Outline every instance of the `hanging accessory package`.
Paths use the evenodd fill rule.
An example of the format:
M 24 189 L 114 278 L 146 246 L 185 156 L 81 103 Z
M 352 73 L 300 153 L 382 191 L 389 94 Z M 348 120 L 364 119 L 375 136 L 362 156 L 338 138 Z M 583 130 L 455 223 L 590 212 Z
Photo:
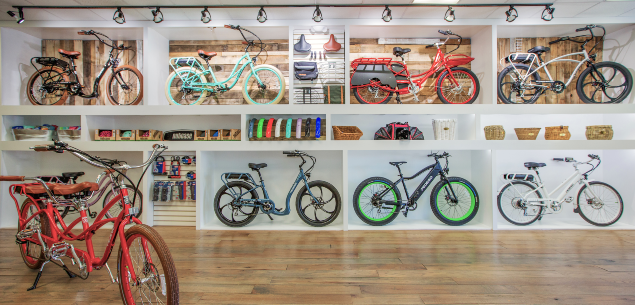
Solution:
M 159 157 L 155 158 L 155 163 L 153 169 L 153 174 L 156 175 L 166 175 L 167 169 L 166 170 L 165 158 L 161 156 L 157 156 Z

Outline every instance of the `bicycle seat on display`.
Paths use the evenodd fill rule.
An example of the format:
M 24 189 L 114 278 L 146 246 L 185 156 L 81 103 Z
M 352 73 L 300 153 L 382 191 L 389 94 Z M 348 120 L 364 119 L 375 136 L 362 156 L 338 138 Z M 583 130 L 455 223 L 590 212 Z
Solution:
M 334 34 L 331 34 L 330 37 L 329 41 L 326 43 L 325 43 L 323 47 L 326 52 L 336 52 L 340 50 L 341 48 L 341 44 L 336 41 L 335 38 Z
M 82 172 L 64 172 L 66 173 L 62 173 L 62 176 L 66 178 L 71 178 L 75 179 L 79 177 L 84 175 L 86 173 Z
M 525 161 L 524 166 L 529 169 L 536 168 L 544 167 L 547 165 L 544 163 L 530 162 L 526 162 Z
M 527 51 L 529 53 L 534 53 L 540 55 L 545 52 L 551 51 L 549 47 L 539 46 L 537 46 L 532 48 Z
M 410 52 L 412 50 L 408 48 L 403 49 L 400 47 L 395 47 L 394 46 L 393 51 L 394 56 L 402 56 L 402 55 Z
M 396 166 L 407 163 L 406 161 L 399 161 L 395 162 L 390 162 L 388 163 L 394 166 Z
M 198 54 L 202 59 L 207 60 L 208 60 L 212 58 L 218 54 L 215 52 L 206 52 L 203 50 L 198 49 Z
M 312 51 L 311 50 L 311 44 L 306 41 L 304 34 L 303 33 L 300 37 L 300 41 L 295 44 L 294 47 L 294 51 L 304 53 Z
M 255 170 L 267 167 L 267 164 L 265 163 L 257 163 L 259 164 L 253 163 L 249 163 L 248 166 L 251 169 Z
M 74 59 L 78 59 L 76 58 L 81 55 L 81 53 L 77 51 L 69 51 L 62 49 L 58 49 L 59 54 L 60 54 L 65 57 Z

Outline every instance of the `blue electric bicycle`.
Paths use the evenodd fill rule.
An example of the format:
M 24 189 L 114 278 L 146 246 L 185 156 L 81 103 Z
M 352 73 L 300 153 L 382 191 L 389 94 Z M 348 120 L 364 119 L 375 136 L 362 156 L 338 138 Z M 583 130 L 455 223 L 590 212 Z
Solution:
M 259 169 L 267 167 L 267 163 L 248 163 L 249 168 L 257 172 L 261 183 L 257 183 L 249 173 L 230 172 L 221 174 L 221 179 L 224 184 L 217 192 L 214 202 L 214 210 L 219 220 L 227 226 L 236 227 L 245 226 L 253 221 L 259 212 L 267 215 L 273 221 L 272 215 L 285 216 L 290 214 L 290 203 L 292 195 L 299 184 L 304 183 L 296 198 L 296 210 L 301 219 L 309 225 L 318 227 L 327 225 L 333 222 L 339 214 L 341 207 L 341 198 L 339 193 L 333 185 L 325 181 L 318 180 L 309 182 L 311 172 L 315 165 L 316 158 L 298 150 L 282 152 L 289 157 L 300 157 L 303 161 L 299 166 L 299 173 L 287 196 L 285 209 L 277 208 L 273 200 L 269 196 Z M 304 171 L 303 167 L 307 162 L 305 158 L 309 158 L 312 164 L 308 170 Z M 257 190 L 262 187 L 264 198 L 260 200 Z

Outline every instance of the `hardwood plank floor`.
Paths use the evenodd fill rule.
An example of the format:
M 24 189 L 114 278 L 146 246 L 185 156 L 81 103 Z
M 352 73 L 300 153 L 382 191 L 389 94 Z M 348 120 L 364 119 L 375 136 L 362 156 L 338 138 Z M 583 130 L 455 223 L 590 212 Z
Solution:
M 182 304 L 198 303 L 203 304 L 635 304 L 635 231 L 348 231 L 200 231 L 183 227 L 156 227 L 169 246 L 177 267 Z M 70 304 L 77 303 L 106 304 L 121 303 L 118 286 L 110 283 L 106 269 L 93 272 L 87 280 L 69 279 L 61 269 L 53 265 L 47 265 L 37 290 L 27 292 L 37 273 L 24 266 L 15 242 L 15 230 L 3 229 L 0 233 L 0 303 L 39 304 Z M 109 233 L 105 230 L 95 237 L 96 253 L 103 252 L 103 244 Z M 115 271 L 116 253 L 109 262 Z

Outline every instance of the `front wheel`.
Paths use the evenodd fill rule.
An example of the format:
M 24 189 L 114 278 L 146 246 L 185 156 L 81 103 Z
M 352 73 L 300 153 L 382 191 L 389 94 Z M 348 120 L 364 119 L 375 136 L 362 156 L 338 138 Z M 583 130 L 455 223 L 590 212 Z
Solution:
M 474 186 L 468 181 L 462 178 L 456 177 L 448 177 L 446 181 L 439 181 L 431 192 L 431 197 L 430 202 L 433 213 L 440 221 L 448 225 L 457 226 L 465 224 L 472 220 L 478 212 L 479 204 L 479 198 Z
M 245 78 L 243 92 L 243 96 L 246 101 L 251 104 L 263 105 L 272 104 L 276 104 L 280 102 L 284 96 L 286 90 L 285 79 L 281 71 L 273 66 L 269 65 L 258 65 Z
M 537 86 L 540 80 L 540 75 L 527 65 L 523 64 L 511 64 L 501 71 L 498 76 L 498 98 L 505 104 L 534 104 L 543 92 L 542 88 Z M 523 82 L 522 77 L 526 77 Z
M 370 225 L 377 226 L 385 225 L 391 222 L 398 216 L 399 206 L 401 203 L 401 196 L 399 191 L 396 186 L 389 179 L 381 177 L 373 177 L 365 180 L 358 185 L 353 196 L 353 206 L 356 214 L 362 221 Z M 381 198 L 378 196 L 386 190 L 388 190 Z M 377 201 L 383 201 L 391 203 L 390 205 Z
M 129 191 L 128 197 L 130 201 L 132 207 L 139 207 L 139 212 L 134 216 L 138 219 L 141 214 L 142 210 L 143 195 L 140 190 L 136 189 L 134 186 L 125 184 L 125 186 Z M 106 213 L 106 218 L 118 217 L 123 207 L 121 201 L 114 204 Z M 114 189 L 109 190 L 104 197 L 102 205 L 105 208 L 110 201 L 116 196 L 119 195 L 119 189 L 114 190 Z M 136 191 L 136 199 L 135 196 L 132 190 Z M 133 203 L 133 199 L 136 201 Z
M 450 74 L 447 70 L 440 75 L 437 84 L 437 94 L 441 101 L 446 104 L 472 104 L 477 98 L 480 91 L 480 85 L 477 76 L 469 69 L 461 67 L 450 68 Z
M 578 79 L 576 87 L 577 94 L 584 103 L 620 103 L 630 94 L 633 85 L 632 76 L 628 69 L 619 63 L 611 62 L 601 62 L 591 65 L 581 73 Z
M 588 182 L 589 188 L 585 185 L 581 188 L 578 194 L 577 201 L 579 213 L 582 218 L 589 223 L 598 226 L 608 226 L 613 224 L 621 218 L 623 211 L 623 203 L 620 194 L 611 186 L 605 183 L 596 181 Z
M 117 263 L 117 273 L 121 296 L 124 304 L 179 304 L 179 290 L 178 277 L 172 256 L 165 242 L 153 228 L 138 223 L 125 232 L 125 241 L 129 249 L 130 263 L 128 264 L 124 258 L 123 251 L 120 247 Z M 134 270 L 137 281 L 133 281 L 130 270 Z
M 67 100 L 69 93 L 64 86 L 59 85 L 59 83 L 69 83 L 69 78 L 62 69 L 53 66 L 49 67 L 47 66 L 37 71 L 32 75 L 27 84 L 27 96 L 30 102 L 35 105 L 61 105 Z
M 353 89 L 354 95 L 360 104 L 385 104 L 389 102 L 393 96 L 393 92 L 383 90 L 378 86 L 374 86 L 368 85 L 370 86 L 363 86 L 357 87 Z
M 122 65 L 115 70 L 110 76 L 107 82 L 107 95 L 111 104 L 116 105 L 136 105 L 140 103 L 143 97 L 143 77 L 140 71 L 136 68 L 129 65 Z
M 203 84 L 207 83 L 206 78 L 202 71 L 189 67 L 183 67 L 174 71 L 169 75 L 165 85 L 165 92 L 168 102 L 172 105 L 200 105 L 205 99 L 207 92 L 197 87 L 191 87 L 190 84 L 194 83 Z M 184 86 L 189 86 L 192 88 L 184 88 Z
M 341 198 L 339 193 L 335 187 L 326 181 L 313 181 L 308 183 L 309 187 L 303 186 L 298 193 L 296 200 L 296 210 L 301 219 L 306 223 L 312 226 L 318 227 L 325 226 L 333 222 L 339 214 L 341 209 Z
M 220 221 L 224 224 L 231 227 L 241 227 L 247 225 L 255 219 L 258 214 L 258 208 L 253 206 L 239 205 L 239 199 L 258 199 L 258 195 L 251 185 L 245 182 L 239 181 L 232 181 L 223 186 L 218 190 L 214 200 L 214 211 Z

